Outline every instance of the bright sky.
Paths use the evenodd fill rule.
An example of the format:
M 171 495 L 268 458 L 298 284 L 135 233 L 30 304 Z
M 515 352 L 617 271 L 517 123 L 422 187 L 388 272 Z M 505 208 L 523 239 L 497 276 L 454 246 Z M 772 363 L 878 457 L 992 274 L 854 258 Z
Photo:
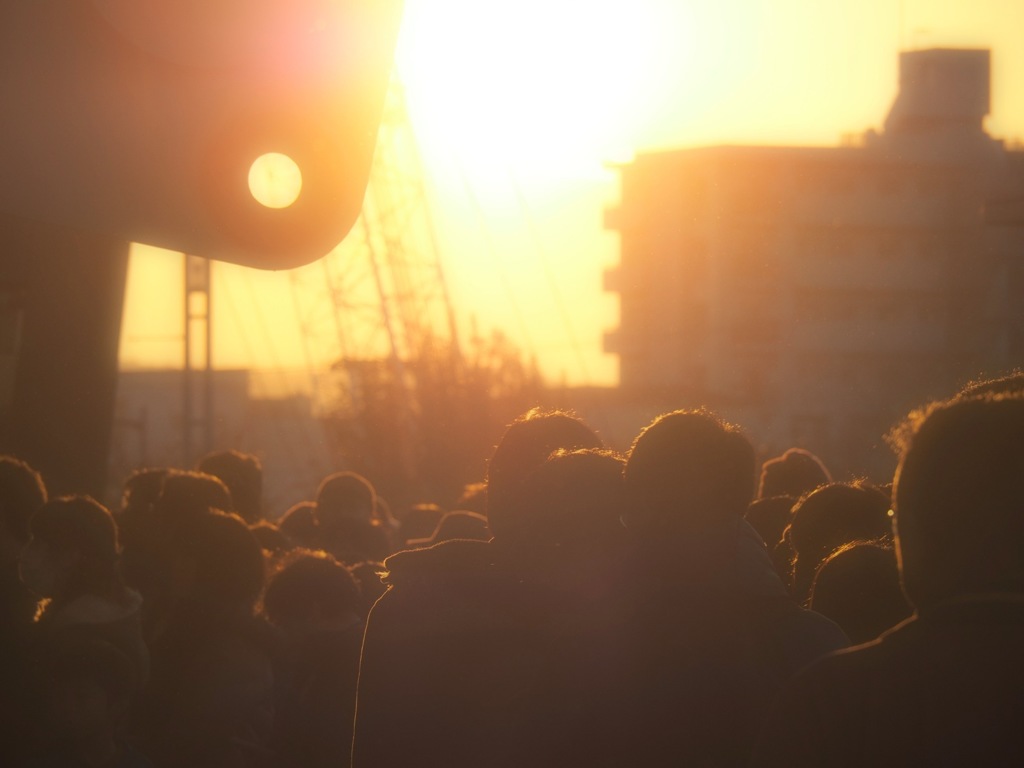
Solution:
M 602 230 L 602 210 L 617 199 L 616 177 L 605 165 L 636 150 L 726 143 L 831 145 L 844 134 L 880 127 L 897 88 L 897 52 L 902 48 L 969 46 L 993 49 L 993 100 L 989 132 L 1003 138 L 1024 136 L 1024 2 L 1017 0 L 515 0 L 407 0 L 397 62 L 423 158 L 438 243 L 458 321 L 465 336 L 472 317 L 480 329 L 501 328 L 554 382 L 614 384 L 616 360 L 601 353 L 601 334 L 616 324 L 616 299 L 601 290 L 602 270 L 617 261 L 617 237 Z M 214 265 L 214 363 L 219 367 L 301 368 L 309 353 L 319 365 L 332 353 L 327 345 L 301 343 L 289 273 L 263 273 L 219 263 Z M 125 367 L 181 365 L 181 257 L 138 247 L 131 266 L 120 359 Z M 299 277 L 306 285 L 321 267 L 313 265 Z

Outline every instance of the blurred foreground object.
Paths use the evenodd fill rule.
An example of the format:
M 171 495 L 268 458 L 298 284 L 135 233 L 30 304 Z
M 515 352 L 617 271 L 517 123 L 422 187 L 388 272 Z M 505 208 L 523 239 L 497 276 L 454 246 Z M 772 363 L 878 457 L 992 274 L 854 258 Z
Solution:
M 342 241 L 359 214 L 392 63 L 400 18 L 401 0 L 265 0 L 257 4 L 235 0 L 107 0 L 38 2 L 13 0 L 0 8 L 0 96 L 6 108 L 0 136 L 5 172 L 0 183 L 0 211 L 11 215 L 260 268 L 284 269 L 317 260 Z
M 263 269 L 287 269 L 320 259 L 342 241 L 360 212 L 388 82 L 401 13 L 401 0 L 216 0 L 52 0 L 11 0 L 0 5 L 0 95 L 5 111 L 0 126 L 0 431 L 0 450 L 30 460 L 58 493 L 85 492 L 102 498 L 117 382 L 118 343 L 130 240 Z

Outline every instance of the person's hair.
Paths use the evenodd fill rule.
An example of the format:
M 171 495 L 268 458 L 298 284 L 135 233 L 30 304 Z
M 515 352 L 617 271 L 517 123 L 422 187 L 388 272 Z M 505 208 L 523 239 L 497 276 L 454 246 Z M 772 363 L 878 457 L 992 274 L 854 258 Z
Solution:
M 754 494 L 755 456 L 753 446 L 737 427 L 725 422 L 706 410 L 681 410 L 659 416 L 637 436 L 627 458 L 624 476 L 633 508 L 627 518 L 627 524 L 638 531 L 713 526 L 734 516 L 742 517 Z
M 1003 394 L 1017 395 L 1024 394 L 1024 371 L 1016 369 L 1008 374 L 992 378 L 981 378 L 971 381 L 960 390 L 956 397 L 960 399 L 964 399 Z
M 326 620 L 340 620 L 351 614 L 359 615 L 363 613 L 362 599 L 357 582 L 348 569 L 323 551 L 295 550 L 284 558 L 270 578 L 262 601 L 264 614 L 274 626 L 285 628 L 303 624 L 316 616 Z
M 620 520 L 627 506 L 623 476 L 624 460 L 614 452 L 601 449 L 582 449 L 573 451 L 558 450 L 523 480 L 521 495 L 523 507 L 523 535 L 528 545 L 564 548 L 580 545 L 599 548 L 624 540 L 625 531 Z
M 10 534 L 21 540 L 27 540 L 29 533 L 29 521 L 33 513 L 47 501 L 47 491 L 41 475 L 27 463 L 12 456 L 0 456 L 0 513 L 3 525 Z
M 487 479 L 487 516 L 492 533 L 496 539 L 516 535 L 522 510 L 519 494 L 522 481 L 557 449 L 603 448 L 600 438 L 583 421 L 567 412 L 533 410 L 513 421 L 507 428 L 488 462 Z
M 868 642 L 910 616 L 912 611 L 901 589 L 896 558 L 891 544 L 885 541 L 849 543 L 835 551 L 819 565 L 812 586 L 809 607 L 836 622 L 844 631 L 853 644 Z
M 1024 592 L 1024 395 L 993 395 L 934 404 L 911 415 L 899 433 L 901 456 L 895 478 L 894 505 L 901 576 L 908 599 L 918 608 L 963 592 L 996 591 Z
M 249 525 L 263 519 L 262 499 L 263 487 L 263 472 L 259 459 L 254 455 L 234 450 L 211 452 L 198 461 L 196 470 L 219 478 L 228 488 L 233 505 L 233 509 L 223 511 L 236 511 Z
M 278 555 L 291 550 L 293 546 L 289 538 L 273 524 L 266 520 L 262 520 L 248 526 L 264 551 L 272 555 Z
M 358 473 L 346 471 L 333 473 L 325 478 L 319 486 L 315 499 L 317 521 L 321 525 L 330 525 L 341 519 L 356 519 L 368 521 L 373 518 L 375 507 L 375 491 L 371 483 L 364 477 Z
M 119 571 L 118 564 L 120 553 L 117 528 L 111 513 L 98 502 L 87 495 L 57 497 L 47 502 L 32 515 L 29 525 L 31 537 L 55 553 L 62 555 L 76 554 L 74 570 L 63 579 L 61 594 L 49 595 L 51 607 L 55 608 L 85 594 L 93 594 L 120 602 L 127 600 L 126 590 Z
M 791 448 L 780 456 L 765 461 L 762 467 L 759 483 L 758 498 L 768 498 L 776 496 L 787 496 L 797 499 L 830 482 L 831 477 L 827 469 L 817 456 L 808 451 L 798 448 Z
M 155 506 L 155 512 L 160 519 L 167 522 L 177 521 L 189 515 L 202 514 L 212 509 L 230 513 L 233 506 L 229 490 L 222 480 L 212 475 L 196 471 L 189 471 L 172 469 L 168 471 L 163 483 L 161 492 Z
M 888 497 L 877 489 L 863 482 L 853 483 L 833 483 L 819 488 L 799 501 L 793 508 L 788 533 L 795 557 L 792 574 L 793 593 L 800 602 L 807 600 L 817 567 L 831 552 L 848 543 L 860 540 L 874 540 L 891 534 Z
M 338 518 L 330 525 L 320 527 L 320 546 L 345 565 L 366 560 L 382 560 L 395 552 L 388 529 L 377 520 L 366 520 L 351 518 Z
M 265 571 L 264 557 L 259 543 L 239 515 L 215 510 L 185 517 L 176 527 L 170 544 L 174 557 L 186 558 L 194 564 L 195 580 L 189 597 L 195 604 L 228 609 L 240 608 L 251 611 L 263 588 Z
M 122 518 L 146 518 L 151 515 L 162 492 L 164 481 L 170 471 L 166 467 L 136 469 L 125 481 L 123 485 L 120 514 Z
M 773 548 L 782 540 L 783 534 L 792 517 L 792 509 L 798 499 L 787 496 L 772 496 L 772 497 L 754 499 L 748 506 L 744 516 L 747 521 L 760 535 L 769 549 Z
M 315 503 L 311 501 L 302 501 L 295 504 L 287 510 L 277 522 L 277 528 L 283 534 L 294 544 L 299 547 L 315 547 L 318 537 L 318 532 L 315 514 Z

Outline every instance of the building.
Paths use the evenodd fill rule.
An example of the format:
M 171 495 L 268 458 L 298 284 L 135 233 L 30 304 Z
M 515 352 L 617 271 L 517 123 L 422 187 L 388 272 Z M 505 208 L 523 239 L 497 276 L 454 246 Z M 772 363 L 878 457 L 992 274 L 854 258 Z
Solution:
M 882 130 L 832 148 L 722 146 L 641 154 L 621 169 L 621 204 L 607 212 L 607 226 L 621 233 L 621 263 L 606 274 L 606 289 L 620 294 L 620 326 L 606 336 L 606 351 L 619 355 L 622 393 L 635 400 L 664 402 L 669 408 L 704 404 L 745 426 L 766 453 L 797 445 L 816 451 L 839 469 L 882 476 L 892 465 L 881 435 L 910 408 L 951 392 L 975 375 L 1000 372 L 1024 361 L 1024 229 L 993 224 L 985 210 L 1024 191 L 1024 153 L 988 136 L 982 123 L 989 110 L 989 51 L 936 49 L 901 53 L 899 93 Z

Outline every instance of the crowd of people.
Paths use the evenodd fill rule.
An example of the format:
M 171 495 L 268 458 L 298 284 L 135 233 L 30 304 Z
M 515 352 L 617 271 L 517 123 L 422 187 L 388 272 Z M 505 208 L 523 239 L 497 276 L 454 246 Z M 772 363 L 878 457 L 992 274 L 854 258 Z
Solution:
M 368 479 L 349 471 L 331 474 L 307 500 L 276 516 L 262 507 L 260 461 L 236 450 L 210 454 L 193 469 L 143 468 L 126 480 L 121 504 L 111 510 L 85 495 L 48 498 L 44 478 L 17 457 L 0 457 L 0 681 L 0 764 L 8 767 L 81 766 L 174 768 L 644 766 L 993 765 L 1022 752 L 1024 592 L 1024 376 L 981 382 L 912 414 L 894 435 L 900 457 L 895 479 L 835 481 L 821 460 L 797 446 L 759 466 L 749 437 L 705 409 L 664 413 L 639 433 L 625 457 L 610 450 L 585 422 L 566 412 L 532 411 L 509 425 L 489 460 L 486 478 L 445 509 L 432 502 L 392 511 Z

